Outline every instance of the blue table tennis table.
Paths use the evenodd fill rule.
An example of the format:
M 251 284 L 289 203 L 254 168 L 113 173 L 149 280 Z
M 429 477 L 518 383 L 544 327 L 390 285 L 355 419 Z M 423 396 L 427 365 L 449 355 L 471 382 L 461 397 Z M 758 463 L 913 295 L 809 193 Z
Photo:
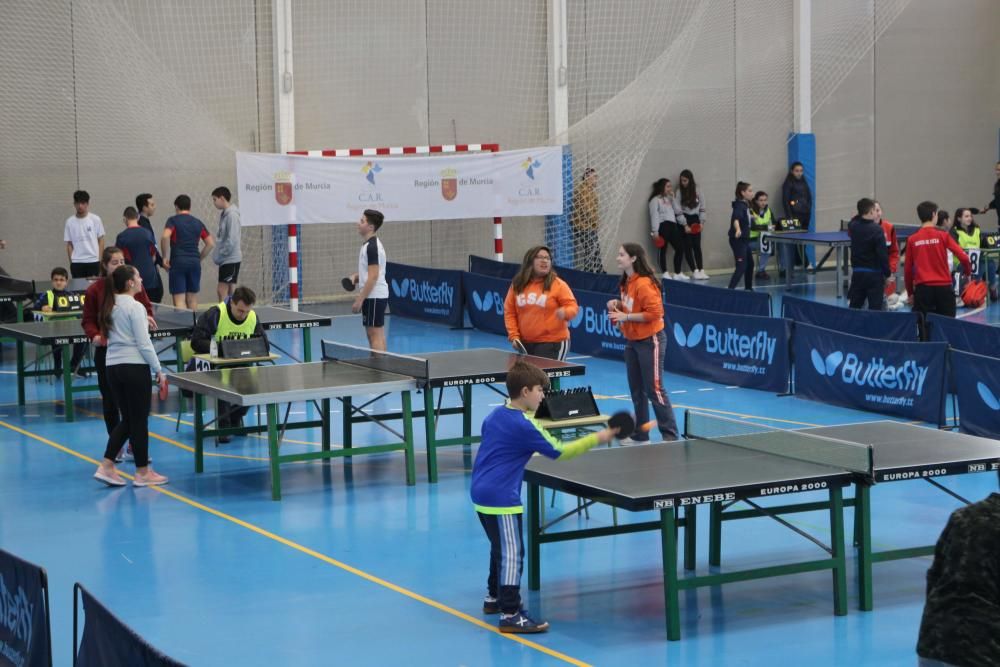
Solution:
M 827 252 L 816 264 L 816 269 L 820 270 L 830 254 L 835 254 L 836 296 L 841 299 L 844 295 L 844 281 L 842 277 L 847 273 L 849 248 L 852 242 L 845 228 L 839 231 L 762 232 L 761 243 L 763 247 L 768 243 L 791 245 L 795 247 L 824 246 L 828 248 Z M 906 240 L 918 230 L 920 226 L 910 225 L 895 225 L 897 238 L 901 251 L 905 249 Z M 794 262 L 785 268 L 786 282 L 786 289 L 791 287 L 794 274 Z

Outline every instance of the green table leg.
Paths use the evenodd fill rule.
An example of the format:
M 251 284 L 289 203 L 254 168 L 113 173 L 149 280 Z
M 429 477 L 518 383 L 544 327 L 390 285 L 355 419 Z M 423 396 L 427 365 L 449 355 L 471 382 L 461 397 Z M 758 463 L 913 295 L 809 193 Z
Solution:
M 691 505 L 684 508 L 684 569 L 690 571 L 695 570 L 696 564 L 696 541 L 697 505 Z
M 204 419 L 205 397 L 201 394 L 194 394 L 194 423 L 195 445 L 195 469 L 196 473 L 202 473 L 204 470 L 204 439 L 203 435 L 204 427 Z
M 663 579 L 665 602 L 667 638 L 671 641 L 680 640 L 680 617 L 677 567 L 678 563 L 677 552 L 676 519 L 674 508 L 660 509 L 661 538 L 663 569 Z
M 341 399 L 343 412 L 342 419 L 342 431 L 343 447 L 346 451 L 352 448 L 352 436 L 353 432 L 352 413 L 353 404 L 352 403 L 352 397 L 348 396 Z
M 411 391 L 405 391 L 401 393 L 402 405 L 402 411 L 404 442 L 405 447 L 404 451 L 405 459 L 407 485 L 415 485 L 416 481 L 414 445 L 414 435 L 411 396 Z
M 860 528 L 856 533 L 858 542 L 857 561 L 857 574 L 859 589 L 859 608 L 863 611 L 869 611 L 873 609 L 873 594 L 871 528 L 871 513 L 870 486 L 860 483 L 855 485 L 855 499 L 854 518 L 855 522 Z
M 177 372 L 184 372 L 184 363 L 182 357 L 182 341 L 179 336 L 175 336 L 174 341 L 175 366 Z M 186 399 L 183 394 L 184 393 L 178 392 L 179 412 L 178 419 L 180 418 L 180 414 L 184 414 L 186 407 Z
M 834 487 L 830 492 L 831 549 L 834 562 L 834 567 L 832 572 L 834 589 L 834 615 L 842 616 L 847 614 L 847 581 L 846 577 L 845 532 L 843 518 L 843 493 L 841 487 Z
M 25 403 L 25 359 L 24 344 L 22 340 L 17 340 L 15 345 L 17 356 L 17 387 L 18 405 L 23 407 Z
M 307 327 L 302 329 L 303 348 L 303 359 L 305 363 L 311 362 L 312 358 L 311 351 L 311 329 Z
M 425 440 L 426 439 L 428 479 L 429 483 L 437 483 L 438 479 L 438 474 L 436 454 L 436 426 L 435 428 L 436 415 L 434 409 L 434 400 L 432 387 L 427 387 L 423 388 L 424 404 Z
M 721 566 L 721 538 L 722 518 L 723 508 L 721 503 L 715 502 L 710 505 L 709 547 L 709 565 L 716 567 Z
M 60 353 L 62 360 L 62 375 L 64 399 L 65 420 L 72 423 L 75 419 L 75 415 L 73 398 L 72 371 L 70 367 L 70 345 L 60 345 Z
M 528 566 L 528 584 L 529 590 L 539 590 L 540 586 L 540 515 L 539 510 L 544 500 L 538 485 L 529 483 L 527 488 L 528 492 L 527 504 L 528 516 L 527 544 Z
M 321 400 L 322 442 L 321 447 L 322 451 L 330 451 L 331 447 L 331 416 L 330 418 L 331 403 L 330 399 L 326 398 Z
M 272 499 L 276 501 L 281 499 L 281 493 L 280 470 L 278 459 L 279 452 L 278 429 L 278 405 L 272 403 L 267 405 L 267 421 L 269 453 L 269 464 L 271 476 L 272 495 Z

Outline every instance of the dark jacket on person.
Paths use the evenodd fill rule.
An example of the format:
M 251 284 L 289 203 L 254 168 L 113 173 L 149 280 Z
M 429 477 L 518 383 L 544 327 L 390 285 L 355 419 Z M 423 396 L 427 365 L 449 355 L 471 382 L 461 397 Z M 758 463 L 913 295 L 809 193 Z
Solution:
M 805 178 L 799 179 L 787 177 L 782 186 L 782 202 L 786 217 L 800 220 L 803 227 L 807 227 L 813 206 L 812 194 Z
M 750 211 L 749 204 L 743 200 L 734 200 L 732 203 L 732 212 L 728 229 L 728 235 L 730 239 L 735 239 L 735 234 L 732 223 L 733 219 L 739 221 L 741 235 L 738 241 L 746 242 L 750 242 Z
M 919 632 L 917 651 L 919 656 L 955 665 L 983 666 L 1000 664 L 1000 495 L 993 493 L 984 500 L 956 510 L 951 516 L 935 547 L 934 560 L 927 572 L 926 600 Z
M 855 216 L 848 225 L 848 232 L 851 242 L 851 259 L 853 268 L 875 272 L 880 272 L 885 277 L 889 277 L 891 274 L 884 233 L 880 225 L 873 220 L 869 220 L 859 216 Z
M 1000 228 L 1000 178 L 995 183 L 993 191 L 993 199 L 989 204 L 989 208 L 993 209 L 997 215 L 998 223 L 998 228 Z
M 211 340 L 215 335 L 219 325 L 220 317 L 219 305 L 210 308 L 198 317 L 191 338 L 191 349 L 198 354 L 210 353 Z M 259 317 L 252 335 L 263 337 L 269 352 L 269 346 Z M 227 301 L 226 305 L 229 318 L 235 322 L 236 320 Z

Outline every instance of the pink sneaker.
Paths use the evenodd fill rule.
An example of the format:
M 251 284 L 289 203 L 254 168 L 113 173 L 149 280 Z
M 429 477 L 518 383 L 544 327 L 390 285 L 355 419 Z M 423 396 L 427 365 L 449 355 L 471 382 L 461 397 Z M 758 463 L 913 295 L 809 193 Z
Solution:
M 137 473 L 134 477 L 133 482 L 133 486 L 138 487 L 157 486 L 167 484 L 169 480 L 167 477 L 153 471 L 150 471 L 145 474 L 141 474 Z
M 106 472 L 101 468 L 99 467 L 93 476 L 94 478 L 110 487 L 121 487 L 126 485 L 125 479 L 120 476 L 116 470 L 110 473 Z

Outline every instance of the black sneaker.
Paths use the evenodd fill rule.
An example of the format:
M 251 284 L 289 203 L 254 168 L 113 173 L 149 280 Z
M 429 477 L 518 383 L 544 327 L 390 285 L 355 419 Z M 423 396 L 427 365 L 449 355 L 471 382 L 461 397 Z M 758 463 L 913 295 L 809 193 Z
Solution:
M 766 272 L 761 271 L 755 274 L 755 278 L 758 280 L 770 280 L 770 275 Z
M 491 597 L 485 597 L 483 603 L 483 614 L 490 615 L 496 614 L 500 613 L 500 609 L 498 599 Z
M 508 633 L 529 634 L 546 632 L 550 625 L 546 622 L 537 622 L 529 617 L 522 608 L 518 613 L 508 616 L 501 617 L 499 624 L 499 630 L 503 633 Z

